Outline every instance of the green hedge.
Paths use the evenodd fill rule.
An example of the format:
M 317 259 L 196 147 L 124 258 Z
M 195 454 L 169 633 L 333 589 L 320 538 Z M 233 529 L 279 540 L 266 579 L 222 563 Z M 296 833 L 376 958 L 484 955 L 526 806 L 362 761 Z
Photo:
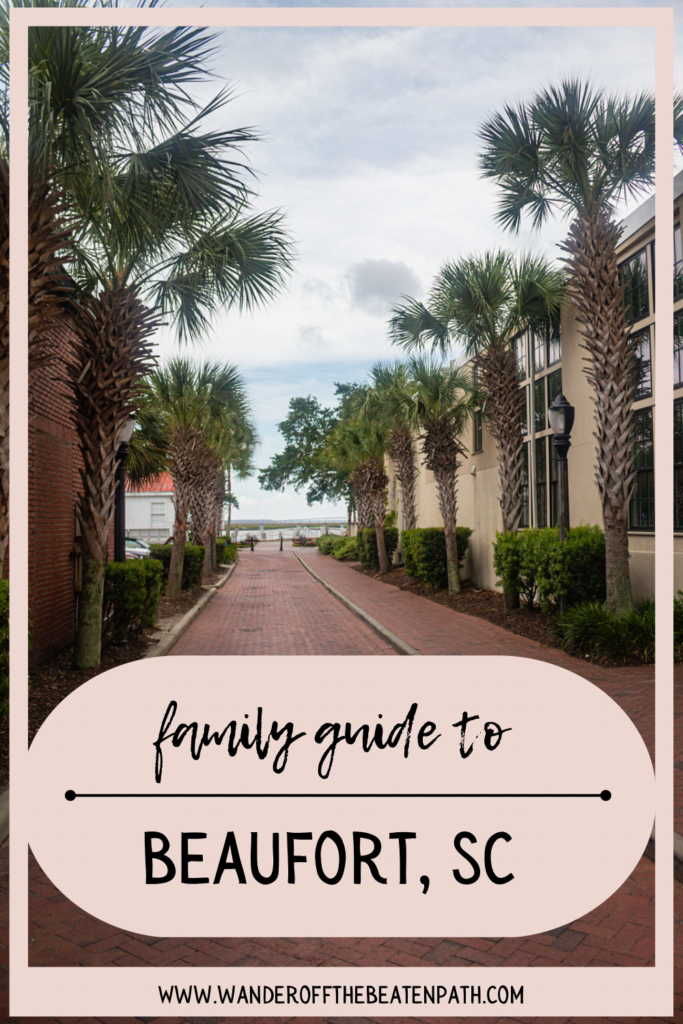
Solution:
M 200 582 L 204 558 L 204 547 L 187 543 L 185 547 L 181 588 L 185 591 Z M 163 568 L 163 585 L 167 584 L 172 548 L 172 543 L 165 545 L 151 545 L 150 558 L 161 561 Z
M 9 580 L 3 578 L 0 582 L 0 720 L 4 719 L 8 713 L 9 701 Z
M 328 534 L 324 534 L 316 539 L 316 545 L 321 553 L 325 555 L 329 555 L 333 552 L 334 548 L 335 535 Z
M 238 554 L 236 546 L 231 543 L 229 539 L 220 536 L 216 541 L 216 566 L 233 564 L 237 560 Z
M 336 560 L 359 560 L 358 542 L 356 538 L 351 538 L 345 537 L 343 538 L 337 538 L 342 543 L 334 545 L 333 555 Z
M 163 566 L 159 560 L 150 558 L 143 560 L 129 560 L 125 562 L 112 562 L 107 565 L 105 573 L 103 608 L 103 638 L 117 642 L 124 641 L 131 632 L 135 633 L 145 626 L 154 626 L 161 592 Z
M 448 588 L 445 533 L 444 528 L 417 528 L 401 532 L 405 570 L 408 575 L 435 589 Z M 467 527 L 456 527 L 456 538 L 459 567 L 463 564 L 473 530 Z
M 571 654 L 603 664 L 626 663 L 637 661 L 649 664 L 654 661 L 655 649 L 655 607 L 652 599 L 646 598 L 635 603 L 632 609 L 624 612 L 609 612 L 604 603 L 594 601 L 577 604 L 555 620 L 554 629 L 562 648 Z
M 379 558 L 377 548 L 376 533 L 374 527 L 359 531 L 357 536 L 358 556 L 364 568 L 379 569 Z M 393 554 L 398 545 L 398 530 L 394 527 L 384 527 L 384 533 L 386 550 L 390 565 Z
M 564 542 L 560 542 L 557 528 L 534 530 L 522 530 L 516 533 L 497 534 L 494 544 L 494 567 L 498 577 L 497 582 L 508 592 L 517 594 L 531 607 L 536 599 L 544 612 L 554 611 L 563 597 L 566 608 L 579 603 L 604 601 L 606 575 L 604 534 L 598 526 L 576 526 L 569 531 Z

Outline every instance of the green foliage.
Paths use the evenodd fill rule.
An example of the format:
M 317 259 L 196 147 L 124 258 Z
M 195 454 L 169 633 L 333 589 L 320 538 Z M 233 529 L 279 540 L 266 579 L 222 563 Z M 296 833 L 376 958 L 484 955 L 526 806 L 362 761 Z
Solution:
M 204 546 L 185 544 L 185 551 L 181 586 L 184 591 L 200 582 L 204 556 Z M 172 548 L 172 543 L 164 545 L 151 545 L 150 552 L 150 558 L 159 560 L 162 564 L 163 570 L 163 586 L 167 584 Z
M 608 611 L 604 603 L 593 601 L 576 605 L 557 618 L 554 625 L 556 635 L 563 649 L 569 653 L 602 664 L 624 664 L 635 661 L 648 664 L 654 662 L 655 648 L 655 609 L 653 600 L 647 598 L 639 600 L 630 610 L 619 612 Z
M 393 509 L 386 514 L 384 524 L 384 529 L 392 528 L 397 526 L 398 514 L 396 509 Z
M 333 552 L 334 558 L 338 560 L 351 560 L 355 561 L 359 559 L 359 555 L 358 542 L 356 538 L 342 537 L 344 538 L 335 538 L 342 543 L 335 544 Z
M 327 439 L 338 420 L 338 410 L 321 406 L 317 399 L 310 396 L 290 399 L 288 415 L 285 420 L 278 424 L 278 429 L 285 441 L 284 451 L 274 456 L 269 466 L 259 472 L 259 484 L 264 490 L 281 491 L 290 485 L 297 492 L 307 487 L 306 498 L 309 505 L 325 500 L 331 501 L 348 500 L 349 488 L 346 472 L 332 466 L 326 456 L 325 448 Z M 337 393 L 343 396 L 345 385 L 337 385 Z
M 677 662 L 683 661 L 683 591 L 679 590 L 674 597 L 674 655 Z
M 130 633 L 136 633 L 146 626 L 154 626 L 160 596 L 163 571 L 163 564 L 155 558 L 144 560 L 129 560 L 125 562 L 110 562 L 106 567 L 103 606 L 103 637 L 114 642 L 124 641 Z
M 602 602 L 605 598 L 605 546 L 604 535 L 598 526 L 578 526 L 569 531 L 564 542 L 559 541 L 558 529 L 523 530 L 516 533 L 497 534 L 494 544 L 494 567 L 498 577 L 497 582 L 508 592 L 516 592 L 531 608 L 537 598 L 541 611 L 552 612 L 564 598 L 565 608 L 583 602 Z
M 238 555 L 237 549 L 235 545 L 231 543 L 229 539 L 222 537 L 218 537 L 216 541 L 216 563 L 218 566 L 223 565 L 229 565 L 237 561 Z
M 316 545 L 321 553 L 325 555 L 332 554 L 335 546 L 335 540 L 343 539 L 331 534 L 324 534 L 316 539 Z
M 8 713 L 9 703 L 9 580 L 3 578 L 0 582 L 0 720 L 4 719 Z
M 379 569 L 379 560 L 375 528 L 368 528 L 358 532 L 357 541 L 358 556 L 364 568 Z M 394 551 L 398 545 L 398 530 L 394 527 L 385 527 L 384 532 L 386 550 L 390 565 Z
M 418 528 L 402 532 L 402 538 L 405 568 L 408 575 L 435 589 L 447 588 L 448 584 L 445 533 L 443 528 Z M 463 564 L 469 543 L 469 539 L 473 531 L 467 527 L 456 527 L 456 538 L 459 568 Z

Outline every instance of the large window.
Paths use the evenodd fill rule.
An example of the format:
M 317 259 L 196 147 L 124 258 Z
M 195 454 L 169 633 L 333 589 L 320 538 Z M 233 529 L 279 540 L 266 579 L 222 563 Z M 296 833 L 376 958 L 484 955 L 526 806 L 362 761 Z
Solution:
M 521 432 L 523 436 L 526 436 L 528 432 L 528 418 L 527 397 L 528 387 L 525 387 L 520 390 L 521 418 Z
M 522 503 L 520 519 L 519 524 L 520 528 L 529 528 L 529 444 L 525 444 L 523 448 L 521 489 Z
M 561 342 L 559 328 L 553 329 L 551 326 L 548 337 L 548 356 L 547 363 L 549 367 L 561 360 Z
M 683 254 L 681 232 L 681 225 L 677 224 L 674 228 L 674 300 L 683 297 Z
M 536 453 L 536 507 L 537 521 L 536 526 L 543 529 L 547 524 L 547 475 L 546 452 L 546 437 L 536 439 L 535 443 Z
M 535 430 L 540 431 L 546 429 L 546 415 L 545 392 L 545 378 L 535 381 L 534 388 L 535 412 L 534 422 L 535 426 Z
M 624 287 L 625 316 L 628 322 L 635 322 L 649 315 L 648 279 L 646 250 L 643 250 L 620 266 L 620 279 Z
M 552 405 L 553 401 L 562 393 L 562 372 L 560 370 L 548 375 L 548 406 Z
M 630 530 L 653 531 L 655 524 L 654 489 L 653 417 L 651 407 L 635 411 L 633 423 L 634 457 L 634 468 L 636 472 L 636 483 L 630 505 Z
M 674 404 L 674 529 L 678 532 L 683 532 L 683 399 L 679 399 Z
M 679 387 L 683 386 L 683 309 L 674 314 L 674 387 Z
M 473 452 L 480 452 L 483 448 L 483 418 L 481 410 L 474 413 L 473 424 Z
M 524 380 L 528 375 L 527 366 L 526 343 L 526 337 L 523 335 L 516 339 L 515 343 L 518 369 L 518 375 L 520 380 Z
M 635 401 L 651 397 L 652 393 L 651 351 L 650 328 L 648 327 L 633 336 L 634 378 L 634 393 L 633 397 Z

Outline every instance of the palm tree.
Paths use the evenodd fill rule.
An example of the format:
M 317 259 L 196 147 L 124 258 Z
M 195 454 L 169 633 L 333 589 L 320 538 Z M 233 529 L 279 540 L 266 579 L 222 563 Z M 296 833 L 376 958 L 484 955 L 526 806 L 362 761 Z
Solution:
M 74 663 L 78 668 L 99 664 L 99 612 L 107 537 L 113 509 L 117 443 L 122 424 L 136 407 L 139 382 L 154 366 L 150 339 L 162 316 L 170 317 L 181 340 L 190 342 L 205 334 L 212 314 L 220 307 L 253 308 L 272 297 L 283 285 L 291 264 L 292 250 L 279 213 L 249 214 L 253 192 L 246 182 L 253 172 L 236 157 L 242 145 L 258 137 L 250 130 L 206 131 L 203 121 L 221 109 L 230 97 L 224 90 L 201 110 L 189 96 L 187 85 L 206 79 L 212 37 L 203 29 L 183 28 L 154 33 L 136 28 L 63 26 L 31 30 L 30 165 L 35 187 L 63 197 L 77 216 L 63 254 L 79 293 L 73 309 L 75 359 L 67 365 L 77 404 L 76 425 L 84 456 L 83 484 L 85 496 L 77 511 L 84 540 L 84 571 Z
M 387 573 L 391 569 L 386 549 L 384 526 L 386 515 L 388 478 L 383 464 L 387 443 L 387 430 L 382 420 L 360 415 L 352 403 L 332 430 L 327 445 L 330 464 L 347 472 L 352 493 L 356 501 L 358 512 L 358 530 L 374 525 L 377 544 L 380 573 Z M 362 389 L 356 389 L 354 395 L 360 406 Z
M 613 610 L 631 607 L 628 540 L 628 508 L 634 485 L 632 421 L 632 403 L 634 386 L 633 345 L 625 315 L 616 249 L 621 231 L 615 219 L 615 205 L 622 198 L 637 196 L 654 184 L 655 129 L 654 98 L 647 92 L 625 97 L 609 96 L 602 90 L 575 79 L 545 89 L 518 106 L 507 105 L 483 124 L 479 133 L 484 145 L 480 160 L 484 175 L 494 180 L 503 190 L 497 220 L 512 231 L 517 231 L 526 212 L 537 230 L 553 212 L 572 218 L 567 239 L 562 246 L 570 276 L 569 291 L 573 300 L 588 356 L 586 374 L 594 390 L 597 454 L 596 478 L 601 500 L 607 556 L 607 603 Z
M 467 451 L 461 439 L 474 410 L 477 398 L 470 375 L 461 369 L 443 365 L 428 358 L 414 357 L 407 363 L 407 378 L 409 386 L 404 396 L 406 414 L 419 437 L 425 465 L 432 473 L 436 483 L 438 500 L 444 526 L 449 593 L 458 593 L 461 589 L 458 560 L 456 527 L 457 523 L 457 477 L 459 465 Z
M 418 472 L 410 422 L 406 412 L 405 393 L 408 387 L 406 368 L 404 364 L 377 363 L 370 370 L 370 389 L 366 400 L 365 411 L 370 418 L 383 418 L 387 428 L 386 453 L 394 462 L 400 487 L 403 512 L 403 525 L 406 530 L 413 529 L 417 524 L 417 506 L 415 488 Z
M 541 257 L 495 251 L 463 258 L 444 265 L 435 279 L 427 305 L 411 300 L 394 308 L 390 326 L 392 341 L 408 350 L 431 343 L 432 350 L 445 355 L 450 346 L 460 346 L 474 363 L 478 388 L 483 401 L 488 427 L 497 447 L 503 532 L 516 531 L 522 508 L 523 456 L 522 412 L 515 342 L 524 331 L 545 332 L 550 325 L 557 324 L 565 290 L 564 274 Z
M 245 480 L 254 475 L 256 469 L 254 461 L 256 450 L 260 442 L 257 431 L 248 414 L 232 427 L 223 445 L 223 453 L 225 464 L 225 475 L 223 491 L 223 503 L 228 505 L 227 534 L 229 538 L 231 532 L 232 510 L 239 507 L 237 500 L 233 492 L 233 474 L 240 481 Z
M 190 509 L 194 509 L 193 525 L 206 544 L 210 543 L 216 474 L 221 463 L 220 445 L 226 424 L 240 416 L 244 402 L 244 381 L 236 367 L 229 364 L 207 363 L 197 366 L 187 359 L 177 357 L 152 374 L 145 383 L 145 413 L 154 425 L 158 446 L 165 451 L 165 464 L 174 480 L 175 520 L 173 542 L 166 596 L 172 600 L 180 597 L 185 545 Z M 212 484 L 213 494 L 207 488 L 207 480 Z

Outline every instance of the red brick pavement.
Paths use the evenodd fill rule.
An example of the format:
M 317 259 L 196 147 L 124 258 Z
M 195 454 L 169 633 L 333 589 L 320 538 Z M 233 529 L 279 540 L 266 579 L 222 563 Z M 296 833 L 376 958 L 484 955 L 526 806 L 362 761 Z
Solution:
M 516 939 L 423 938 L 419 939 L 160 939 L 126 933 L 94 920 L 57 892 L 32 858 L 30 875 L 31 965 L 281 966 L 417 965 L 422 966 L 573 966 L 649 966 L 653 961 L 653 865 L 644 857 L 626 882 L 607 902 L 580 920 L 546 934 Z M 291 553 L 262 548 L 243 554 L 238 571 L 177 644 L 174 654 L 395 653 L 296 564 Z M 302 557 L 315 559 L 315 570 L 404 639 L 427 654 L 501 653 L 540 658 L 565 666 L 589 678 L 616 699 L 638 725 L 651 751 L 653 740 L 651 669 L 600 669 L 508 633 L 488 623 L 459 614 L 356 573 L 347 566 L 306 550 Z M 677 1017 L 640 1020 L 683 1020 L 683 967 L 678 956 Z M 676 885 L 676 938 L 683 940 L 683 887 Z M 0 851 L 1 886 L 6 890 L 7 846 Z M 444 1018 L 440 1020 L 529 1021 L 533 1018 Z M 406 1018 L 370 1017 L 354 1019 L 390 1023 Z M 212 1021 L 208 1018 L 158 1018 L 165 1021 Z M 300 1019 L 337 1023 L 343 1017 Z M 414 1021 L 437 1022 L 441 1019 L 414 1017 Z M 260 1018 L 231 1018 L 253 1024 Z M 299 1021 L 285 1017 L 261 1020 Z M 552 1018 L 562 1024 L 572 1018 Z
M 294 556 L 291 545 L 281 553 L 276 543 L 257 545 L 254 552 L 242 550 L 236 572 L 171 650 L 171 655 L 396 655 L 395 650 L 343 606 L 306 572 Z

